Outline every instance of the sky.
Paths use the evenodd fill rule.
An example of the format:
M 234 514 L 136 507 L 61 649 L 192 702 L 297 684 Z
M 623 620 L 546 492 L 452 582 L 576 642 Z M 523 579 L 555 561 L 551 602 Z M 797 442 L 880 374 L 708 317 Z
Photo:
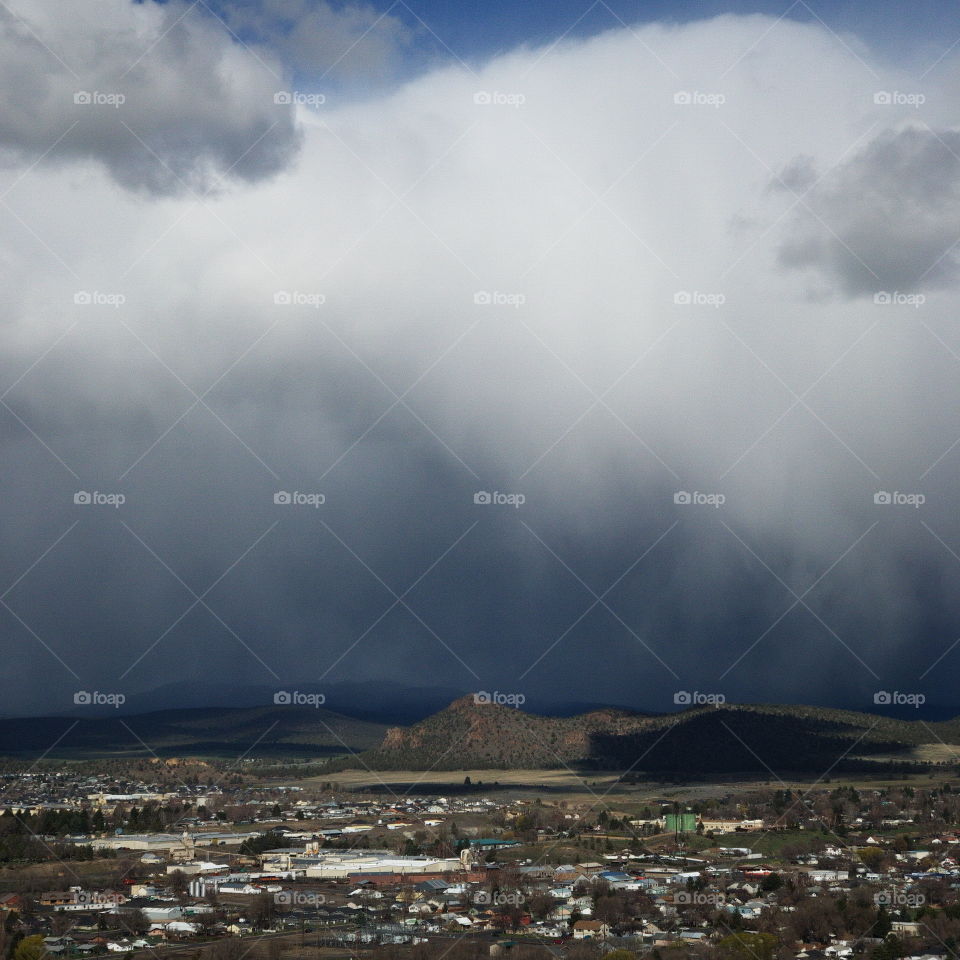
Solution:
M 68 713 L 100 693 L 133 709 L 155 690 L 256 687 L 319 692 L 358 680 L 522 695 L 532 702 L 603 702 L 663 711 L 711 696 L 734 702 L 824 703 L 871 710 L 908 695 L 959 709 L 953 678 L 960 664 L 959 379 L 960 30 L 946 4 L 637 4 L 401 3 L 376 6 L 289 0 L 129 2 L 125 0 L 5 0 L 0 6 L 0 634 L 4 649 L 3 713 Z

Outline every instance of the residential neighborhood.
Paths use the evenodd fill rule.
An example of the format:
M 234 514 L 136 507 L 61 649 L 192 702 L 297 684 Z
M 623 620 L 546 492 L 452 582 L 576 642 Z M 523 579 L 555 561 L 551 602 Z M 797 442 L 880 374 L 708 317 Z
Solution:
M 209 775 L 210 782 L 171 784 L 166 770 L 154 780 L 59 772 L 19 775 L 9 786 L 0 820 L 0 906 L 5 956 L 23 960 L 28 946 L 62 958 L 119 953 L 137 957 L 191 948 L 197 956 L 218 956 L 229 942 L 243 941 L 274 958 L 424 950 L 454 941 L 490 956 L 510 950 L 598 956 L 625 949 L 633 957 L 738 960 L 814 960 L 863 956 L 873 960 L 954 960 L 960 940 L 960 790 L 948 782 L 924 789 L 906 784 L 716 791 L 706 796 L 628 802 L 622 794 L 585 803 L 466 785 L 449 794 L 371 795 L 304 781 L 298 784 Z

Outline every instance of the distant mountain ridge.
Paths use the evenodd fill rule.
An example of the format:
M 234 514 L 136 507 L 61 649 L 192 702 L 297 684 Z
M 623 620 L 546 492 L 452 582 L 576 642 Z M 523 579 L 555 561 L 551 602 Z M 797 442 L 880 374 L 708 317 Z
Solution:
M 837 709 L 798 705 L 728 704 L 692 707 L 676 713 L 652 714 L 617 708 L 601 708 L 573 716 L 545 716 L 467 695 L 409 726 L 388 725 L 352 717 L 321 707 L 274 704 L 251 707 L 205 707 L 126 714 L 66 716 L 0 719 L 0 756 L 60 758 L 146 756 L 245 757 L 330 759 L 330 772 L 357 767 L 382 770 L 559 769 L 606 770 L 675 777 L 824 772 L 906 772 L 936 763 L 956 763 L 960 741 L 960 717 L 937 723 Z
M 431 770 L 575 767 L 688 775 L 780 770 L 823 772 L 832 767 L 844 770 L 897 769 L 920 762 L 917 750 L 927 745 L 960 744 L 960 720 L 931 724 L 845 710 L 789 705 L 741 705 L 697 706 L 678 713 L 654 715 L 608 708 L 573 717 L 545 717 L 465 696 L 442 711 L 411 726 L 390 728 L 380 745 L 358 759 L 373 769 Z
M 323 708 L 279 705 L 246 708 L 213 707 L 170 710 L 131 715 L 73 717 L 18 718 L 0 720 L 0 756 L 44 756 L 56 758 L 147 756 L 191 756 L 232 757 L 249 756 L 319 758 L 364 750 L 374 746 L 384 737 L 385 725 L 347 717 Z

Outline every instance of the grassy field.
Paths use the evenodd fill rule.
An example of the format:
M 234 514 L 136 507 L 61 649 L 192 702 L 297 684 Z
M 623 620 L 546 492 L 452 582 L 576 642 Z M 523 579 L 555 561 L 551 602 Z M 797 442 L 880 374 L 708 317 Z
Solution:
M 546 770 L 498 770 L 482 769 L 455 771 L 383 771 L 351 770 L 299 780 L 285 780 L 281 783 L 319 786 L 329 782 L 338 790 L 361 790 L 382 795 L 433 794 L 469 795 L 464 789 L 464 778 L 470 778 L 473 793 L 479 796 L 494 794 L 520 797 L 534 795 L 588 804 L 602 800 L 605 806 L 612 807 L 622 804 L 624 812 L 635 813 L 645 803 L 662 800 L 694 801 L 731 793 L 738 795 L 765 788 L 788 788 L 803 792 L 815 785 L 815 781 L 787 781 L 752 779 L 682 784 L 672 781 L 622 784 L 616 772 L 591 772 L 583 774 L 568 769 Z M 818 788 L 832 789 L 841 786 L 867 787 L 902 786 L 907 778 L 844 777 L 816 784 Z M 948 776 L 912 776 L 908 782 L 917 787 L 938 785 Z
M 49 862 L 30 864 L 20 864 L 0 868 L 0 892 L 8 892 L 18 890 L 22 884 L 51 889 L 61 889 L 77 884 L 112 886 L 119 884 L 128 860 L 104 858 L 90 861 Z
M 448 792 L 459 795 L 467 795 L 464 786 L 465 778 L 469 777 L 472 785 L 471 792 L 481 795 L 496 793 L 527 794 L 533 792 L 557 795 L 565 799 L 575 795 L 584 798 L 614 790 L 635 792 L 636 787 L 626 787 L 617 783 L 618 775 L 614 773 L 591 773 L 587 778 L 567 770 L 481 770 L 423 772 L 419 771 L 380 771 L 350 770 L 300 781 L 299 785 L 333 783 L 336 789 L 380 791 L 384 794 L 429 793 Z
M 803 830 L 787 830 L 767 833 L 763 832 L 753 833 L 731 833 L 715 837 L 712 843 L 717 846 L 747 847 L 756 852 L 773 857 L 779 856 L 784 847 L 790 846 L 811 849 L 823 843 L 836 843 L 835 835 L 817 831 Z

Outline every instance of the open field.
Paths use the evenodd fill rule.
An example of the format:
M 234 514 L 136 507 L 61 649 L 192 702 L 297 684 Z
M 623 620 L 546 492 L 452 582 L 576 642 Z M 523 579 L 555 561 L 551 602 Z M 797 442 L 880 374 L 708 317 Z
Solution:
M 87 884 L 107 886 L 116 886 L 134 858 L 101 859 L 86 861 L 61 861 L 7 865 L 0 867 L 0 892 L 9 892 L 19 889 L 25 884 L 39 888 L 60 889 L 76 884 Z
M 464 780 L 469 777 L 471 785 L 469 791 L 480 795 L 499 794 L 550 794 L 559 798 L 585 801 L 605 793 L 638 796 L 641 789 L 652 796 L 662 794 L 662 787 L 619 784 L 617 773 L 601 772 L 582 776 L 571 770 L 480 770 L 422 772 L 418 771 L 377 771 L 353 770 L 297 781 L 300 785 L 332 783 L 336 789 L 403 794 L 450 792 L 460 795 L 468 792 Z
M 902 785 L 907 778 L 846 776 L 818 782 L 816 778 L 787 780 L 748 778 L 683 784 L 675 781 L 646 781 L 639 783 L 621 783 L 617 772 L 590 772 L 582 774 L 569 769 L 549 770 L 498 770 L 482 769 L 457 771 L 383 771 L 351 770 L 325 776 L 281 782 L 320 786 L 329 782 L 337 789 L 387 795 L 451 793 L 461 795 L 465 793 L 464 779 L 470 777 L 471 789 L 481 795 L 536 795 L 576 802 L 592 802 L 604 797 L 639 804 L 662 799 L 690 800 L 730 793 L 738 794 L 772 786 L 804 792 L 814 786 L 880 787 Z M 920 774 L 908 778 L 910 783 L 918 787 L 938 785 L 944 776 Z

